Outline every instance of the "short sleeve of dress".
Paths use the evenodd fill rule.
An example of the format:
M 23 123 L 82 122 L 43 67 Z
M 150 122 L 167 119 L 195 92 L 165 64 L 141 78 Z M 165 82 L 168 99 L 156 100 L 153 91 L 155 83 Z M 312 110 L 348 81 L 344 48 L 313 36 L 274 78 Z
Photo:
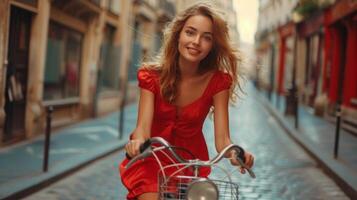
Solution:
M 147 69 L 139 69 L 137 74 L 138 84 L 138 85 L 140 88 L 148 90 L 154 93 L 155 93 L 156 89 L 156 75 L 154 71 Z
M 213 90 L 213 95 L 214 95 L 224 90 L 230 89 L 230 88 L 232 84 L 232 77 L 227 73 L 219 72 L 219 73 L 216 78 Z

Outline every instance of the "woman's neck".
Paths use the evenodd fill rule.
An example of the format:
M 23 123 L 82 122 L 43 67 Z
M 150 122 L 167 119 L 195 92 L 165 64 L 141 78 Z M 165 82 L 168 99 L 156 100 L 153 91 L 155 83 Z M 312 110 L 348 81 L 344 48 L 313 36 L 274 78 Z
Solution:
M 180 74 L 182 79 L 189 78 L 196 76 L 198 73 L 198 71 L 199 63 L 194 63 L 186 61 L 182 59 L 179 59 L 179 64 Z

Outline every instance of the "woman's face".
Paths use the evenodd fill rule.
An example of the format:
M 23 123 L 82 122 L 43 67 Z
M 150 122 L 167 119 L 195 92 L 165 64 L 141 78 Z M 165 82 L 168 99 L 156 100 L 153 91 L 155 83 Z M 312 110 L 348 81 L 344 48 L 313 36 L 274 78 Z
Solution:
M 196 15 L 191 17 L 186 21 L 184 26 L 180 34 L 178 44 L 178 48 L 180 55 L 180 59 L 184 59 L 186 61 L 191 62 L 198 63 L 205 58 L 210 51 L 212 47 L 213 41 L 212 28 L 212 21 L 208 17 L 201 15 Z

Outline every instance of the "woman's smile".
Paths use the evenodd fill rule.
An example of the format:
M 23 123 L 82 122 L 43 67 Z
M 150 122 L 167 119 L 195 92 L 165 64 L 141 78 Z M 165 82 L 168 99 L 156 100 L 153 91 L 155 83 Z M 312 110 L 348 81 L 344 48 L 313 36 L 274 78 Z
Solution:
M 190 54 L 195 56 L 200 54 L 201 52 L 199 49 L 190 47 L 187 47 L 188 51 Z

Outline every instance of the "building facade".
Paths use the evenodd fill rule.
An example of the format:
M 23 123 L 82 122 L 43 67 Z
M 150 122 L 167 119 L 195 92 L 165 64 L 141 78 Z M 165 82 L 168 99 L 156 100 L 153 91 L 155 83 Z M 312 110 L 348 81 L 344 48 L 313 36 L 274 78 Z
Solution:
M 290 73 L 292 68 L 291 64 L 293 43 L 295 32 L 295 27 L 293 23 L 291 23 L 291 12 L 297 3 L 296 1 L 261 0 L 259 6 L 259 14 L 256 38 L 256 46 L 260 69 L 258 74 L 260 87 L 264 88 L 270 91 L 270 92 L 275 91 L 280 94 L 284 92 L 290 86 L 291 80 Z M 288 73 L 290 75 L 283 76 Z
M 274 93 L 282 98 L 286 98 L 286 113 L 289 113 L 290 103 L 289 99 L 296 90 L 300 102 L 311 108 L 316 115 L 322 116 L 329 120 L 334 121 L 336 116 L 336 108 L 341 108 L 344 128 L 352 132 L 357 133 L 357 108 L 356 104 L 357 92 L 356 62 L 354 54 L 356 46 L 356 28 L 357 2 L 352 0 L 305 0 L 295 1 L 261 0 L 260 5 L 260 15 L 256 37 L 257 43 L 256 47 L 259 60 L 263 69 L 258 76 L 259 82 L 261 87 L 268 90 L 270 95 Z
M 171 0 L 139 0 L 137 1 L 133 1 L 133 24 L 130 28 L 133 32 L 132 44 L 131 53 L 131 62 L 129 63 L 128 80 L 128 87 L 127 89 L 128 93 L 127 95 L 128 101 L 132 101 L 136 99 L 138 95 L 137 78 L 137 71 L 143 62 L 152 61 L 154 57 L 158 54 L 162 43 L 163 37 L 163 31 L 167 23 L 172 20 L 176 12 L 176 5 L 175 1 Z
M 33 137 L 44 132 L 47 107 L 54 107 L 52 118 L 52 127 L 57 127 L 74 123 L 93 116 L 100 115 L 119 108 L 119 103 L 122 98 L 120 81 L 125 82 L 127 78 L 127 66 L 129 62 L 131 43 L 131 32 L 125 31 L 132 20 L 131 14 L 133 5 L 131 1 L 91 0 L 72 1 L 50 0 L 5 0 L 0 3 L 0 89 L 0 145 L 5 145 L 20 140 Z

